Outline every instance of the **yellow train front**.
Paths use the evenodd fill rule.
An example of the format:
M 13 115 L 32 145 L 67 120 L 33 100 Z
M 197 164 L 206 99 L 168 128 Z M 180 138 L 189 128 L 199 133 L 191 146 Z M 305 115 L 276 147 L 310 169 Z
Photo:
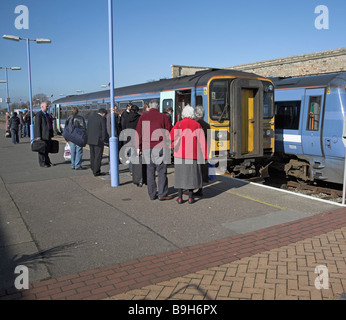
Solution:
M 233 75 L 215 76 L 208 81 L 208 119 L 213 133 L 211 138 L 210 151 L 210 156 L 219 163 L 218 167 L 222 172 L 226 169 L 234 177 L 263 175 L 263 177 L 267 177 L 266 170 L 274 151 L 274 86 L 270 80 L 250 74 L 246 75 L 245 74 L 239 75 L 235 74 Z

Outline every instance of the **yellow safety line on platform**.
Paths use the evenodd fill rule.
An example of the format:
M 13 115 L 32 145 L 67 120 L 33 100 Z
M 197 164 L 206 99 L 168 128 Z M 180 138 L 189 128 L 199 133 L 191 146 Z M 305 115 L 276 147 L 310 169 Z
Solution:
M 234 192 L 220 188 L 216 187 L 215 184 L 219 183 L 217 182 L 212 183 L 214 184 L 210 184 L 204 187 L 205 188 L 210 187 L 216 189 L 220 191 L 226 192 L 240 197 L 253 201 L 266 205 L 272 207 L 282 210 L 286 210 L 286 208 L 269 203 L 255 199 L 251 197 L 247 196 Z

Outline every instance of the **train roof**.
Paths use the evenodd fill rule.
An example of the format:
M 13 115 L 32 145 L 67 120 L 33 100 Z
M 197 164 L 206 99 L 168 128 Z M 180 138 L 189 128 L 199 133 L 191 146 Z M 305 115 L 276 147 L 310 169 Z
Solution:
M 163 90 L 169 90 L 189 88 L 200 86 L 206 86 L 211 77 L 218 76 L 252 77 L 262 77 L 253 73 L 249 73 L 235 70 L 225 69 L 209 69 L 207 70 L 199 71 L 192 75 L 184 76 L 176 78 L 166 79 L 162 79 L 158 81 L 151 82 L 118 88 L 113 89 L 115 96 L 124 96 L 136 93 L 159 92 Z M 109 90 L 101 91 L 64 97 L 54 101 L 53 104 L 62 103 L 75 102 L 83 100 L 96 100 L 110 97 Z
M 342 72 L 340 73 L 336 73 L 319 75 L 299 77 L 289 78 L 270 78 L 273 82 L 276 89 L 285 88 L 303 87 L 320 86 L 324 87 L 333 85 L 338 86 L 341 81 L 346 82 L 346 72 Z

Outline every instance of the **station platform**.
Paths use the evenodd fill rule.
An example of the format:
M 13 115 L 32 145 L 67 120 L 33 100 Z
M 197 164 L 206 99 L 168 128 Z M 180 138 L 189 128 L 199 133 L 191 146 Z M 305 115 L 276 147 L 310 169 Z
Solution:
M 338 204 L 238 180 L 220 175 L 204 187 L 204 195 L 193 204 L 177 204 L 173 166 L 168 167 L 169 193 L 176 199 L 166 201 L 150 200 L 145 185 L 141 188 L 134 185 L 127 166 L 120 164 L 119 169 L 120 186 L 111 188 L 110 175 L 94 177 L 90 169 L 88 148 L 84 148 L 83 163 L 85 170 L 75 171 L 63 157 L 64 141 L 60 138 L 60 153 L 49 156 L 55 165 L 49 168 L 39 168 L 37 154 L 30 151 L 30 138 L 22 138 L 20 144 L 14 145 L 5 136 L 4 129 L 0 132 L 0 300 L 216 300 L 234 299 L 263 300 L 301 299 L 306 300 L 346 300 L 346 208 Z M 17 266 L 26 266 L 29 271 L 30 288 L 18 290 L 15 286 Z M 105 173 L 109 171 L 108 158 L 105 153 L 102 169 Z M 316 288 L 322 283 L 325 288 Z

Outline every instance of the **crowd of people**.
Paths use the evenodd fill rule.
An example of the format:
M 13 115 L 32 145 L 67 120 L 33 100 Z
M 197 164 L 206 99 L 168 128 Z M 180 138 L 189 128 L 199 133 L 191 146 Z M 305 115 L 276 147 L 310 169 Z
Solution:
M 31 121 L 30 112 L 26 109 L 25 112 L 20 111 L 19 113 L 15 112 L 13 112 L 12 117 L 9 112 L 6 112 L 5 119 L 5 125 L 6 133 L 7 137 L 11 137 L 12 139 L 12 143 L 15 144 L 19 143 L 19 138 L 28 137 L 30 136 L 30 131 L 29 129 Z
M 134 166 L 133 157 L 140 157 L 145 165 L 147 190 L 151 200 L 159 199 L 161 201 L 173 199 L 169 194 L 167 174 L 167 165 L 171 163 L 171 157 L 174 157 L 174 186 L 178 191 L 177 204 L 183 203 L 183 194 L 188 195 L 188 203 L 193 204 L 196 196 L 202 197 L 203 193 L 203 183 L 208 182 L 208 167 L 207 163 L 208 153 L 207 132 L 210 127 L 204 120 L 204 109 L 200 105 L 195 108 L 188 105 L 183 108 L 181 116 L 182 120 L 172 125 L 172 108 L 164 113 L 159 112 L 159 103 L 153 99 L 140 115 L 138 106 L 129 104 L 124 112 L 120 115 L 115 112 L 115 121 L 111 121 L 111 114 L 102 108 L 90 115 L 86 124 L 84 117 L 79 115 L 77 107 L 72 107 L 71 114 L 66 121 L 65 128 L 69 125 L 85 131 L 90 151 L 90 167 L 94 176 L 106 175 L 101 170 L 102 158 L 105 144 L 112 135 L 111 125 L 113 124 L 114 135 L 119 138 L 119 147 L 123 152 L 118 155 L 125 157 L 131 174 Z M 39 166 L 46 168 L 52 166 L 49 156 L 49 144 L 53 136 L 53 120 L 48 111 L 49 107 L 48 103 L 42 102 L 40 111 L 35 115 L 34 128 L 34 139 L 44 141 L 46 145 L 45 151 L 38 153 Z M 71 156 L 71 168 L 75 170 L 83 170 L 82 164 L 83 150 L 84 145 L 79 145 L 72 141 L 66 141 L 70 144 Z M 6 127 L 10 129 L 14 143 L 19 141 L 21 118 L 14 113 L 8 120 Z M 128 128 L 129 132 L 124 138 L 123 134 Z

